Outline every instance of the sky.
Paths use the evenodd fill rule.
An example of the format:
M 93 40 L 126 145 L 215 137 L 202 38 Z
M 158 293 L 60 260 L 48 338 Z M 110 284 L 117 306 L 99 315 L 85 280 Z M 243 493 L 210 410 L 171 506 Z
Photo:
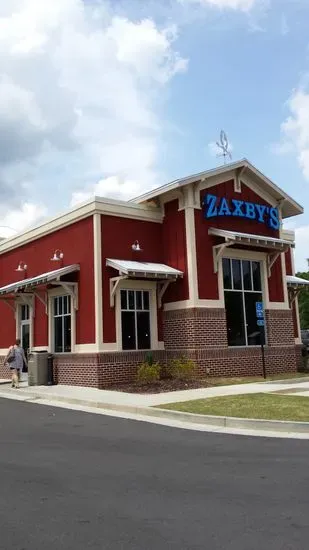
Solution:
M 222 163 L 213 146 L 223 128 L 229 137 L 234 161 L 245 157 L 304 207 L 306 213 L 286 222 L 286 227 L 296 231 L 296 270 L 306 270 L 309 250 L 309 1 L 305 0 L 52 0 L 0 0 L 0 236 L 9 236 L 88 199 L 95 194 L 125 200 L 177 178 L 218 166 Z

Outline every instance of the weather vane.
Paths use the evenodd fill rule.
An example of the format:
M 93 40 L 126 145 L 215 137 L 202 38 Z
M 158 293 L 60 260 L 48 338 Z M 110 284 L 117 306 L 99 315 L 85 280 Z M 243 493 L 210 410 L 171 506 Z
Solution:
M 221 151 L 217 156 L 223 156 L 224 160 L 224 164 L 226 164 L 226 162 L 227 158 L 232 159 L 232 157 L 229 144 L 228 139 L 224 130 L 221 130 L 220 135 L 220 144 L 217 140 L 216 144 L 217 146 Z

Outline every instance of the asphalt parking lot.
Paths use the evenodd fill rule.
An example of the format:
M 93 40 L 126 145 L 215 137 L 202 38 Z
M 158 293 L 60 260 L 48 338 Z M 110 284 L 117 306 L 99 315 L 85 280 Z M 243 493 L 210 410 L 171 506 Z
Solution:
M 1 399 L 0 404 L 0 481 L 1 527 L 0 548 L 7 550 L 49 550 L 53 549 L 80 550 L 88 548 L 110 550 L 163 550 L 167 549 L 254 550 L 301 550 L 307 547 L 309 535 L 308 511 L 309 507 L 309 441 L 232 436 L 178 429 L 121 419 Z

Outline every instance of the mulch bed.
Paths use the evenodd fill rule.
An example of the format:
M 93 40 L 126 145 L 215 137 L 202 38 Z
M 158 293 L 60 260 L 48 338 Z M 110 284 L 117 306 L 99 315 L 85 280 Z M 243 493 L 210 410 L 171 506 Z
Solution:
M 130 393 L 145 394 L 145 393 L 150 394 L 160 393 L 183 390 L 194 389 L 202 388 L 211 386 L 209 379 L 190 380 L 186 381 L 174 379 L 163 379 L 153 384 L 139 384 L 135 383 L 119 385 L 113 385 L 105 388 L 110 390 Z

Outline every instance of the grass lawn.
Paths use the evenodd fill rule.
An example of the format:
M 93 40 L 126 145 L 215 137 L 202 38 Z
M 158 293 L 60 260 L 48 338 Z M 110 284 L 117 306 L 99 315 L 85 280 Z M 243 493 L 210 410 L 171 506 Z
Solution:
M 244 384 L 258 382 L 265 382 L 263 376 L 248 376 L 246 377 L 234 377 L 230 378 L 222 377 L 218 378 L 214 377 L 210 377 L 207 379 L 210 386 L 223 386 L 240 384 Z M 270 381 L 301 378 L 304 377 L 309 378 L 309 372 L 305 373 L 306 372 L 298 372 L 294 373 L 288 372 L 289 373 L 272 375 L 267 376 L 266 381 Z
M 217 397 L 197 400 L 180 403 L 175 403 L 167 405 L 160 405 L 160 408 L 198 414 L 220 416 L 228 416 L 241 418 L 262 419 L 281 420 L 300 421 L 309 422 L 309 397 L 285 395 L 257 393 L 258 394 Z

